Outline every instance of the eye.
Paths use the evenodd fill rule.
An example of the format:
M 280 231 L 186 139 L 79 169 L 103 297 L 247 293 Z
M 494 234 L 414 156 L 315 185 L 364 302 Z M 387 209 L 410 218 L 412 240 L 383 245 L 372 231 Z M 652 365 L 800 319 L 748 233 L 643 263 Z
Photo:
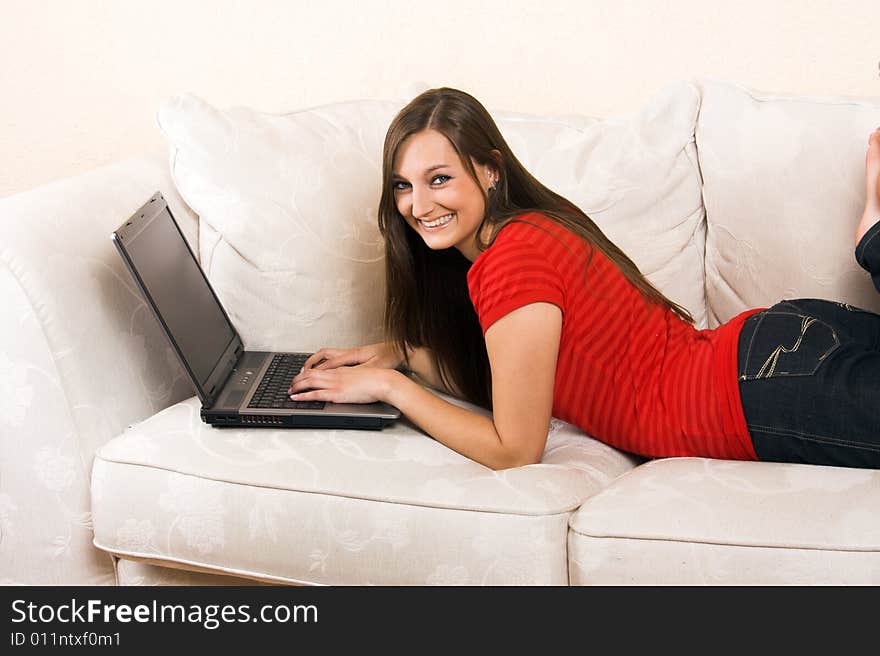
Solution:
M 451 179 L 451 177 L 447 175 L 441 175 L 443 174 L 435 176 L 432 178 L 432 183 L 438 180 L 439 179 L 444 179 L 438 184 L 441 184 L 446 181 Z
M 408 185 L 408 183 L 401 181 L 396 181 L 392 183 L 392 190 L 397 191 L 405 189 Z

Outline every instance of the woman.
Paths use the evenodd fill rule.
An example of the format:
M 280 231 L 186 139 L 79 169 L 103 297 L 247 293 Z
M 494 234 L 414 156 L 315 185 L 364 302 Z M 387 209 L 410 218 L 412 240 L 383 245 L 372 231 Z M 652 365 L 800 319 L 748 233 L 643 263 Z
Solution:
M 436 440 L 489 468 L 502 469 L 541 461 L 551 414 L 618 448 L 648 457 L 697 456 L 880 468 L 880 316 L 828 301 L 787 301 L 768 309 L 746 311 L 715 330 L 697 330 L 688 311 L 663 296 L 581 210 L 534 179 L 513 155 L 484 106 L 464 92 L 442 87 L 420 94 L 395 117 L 385 138 L 379 224 L 386 245 L 386 342 L 352 349 L 325 348 L 314 354 L 290 385 L 293 400 L 390 403 Z M 880 226 L 872 226 L 880 217 L 880 129 L 870 136 L 867 159 L 868 201 L 857 235 L 857 260 L 880 278 Z M 493 410 L 492 419 L 455 406 L 430 393 L 398 369 L 406 367 L 434 387 Z

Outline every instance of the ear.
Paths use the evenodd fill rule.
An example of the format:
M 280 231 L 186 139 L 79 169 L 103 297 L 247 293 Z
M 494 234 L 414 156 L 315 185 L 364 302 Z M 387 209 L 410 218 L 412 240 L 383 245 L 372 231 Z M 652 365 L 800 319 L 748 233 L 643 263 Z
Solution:
M 501 152 L 496 149 L 490 150 L 490 155 L 494 161 L 496 166 L 496 174 L 503 166 L 503 160 Z
M 500 171 L 503 167 L 503 161 L 502 156 L 500 151 L 496 149 L 490 150 L 490 156 L 492 160 L 492 163 L 488 163 L 487 165 L 491 172 L 496 178 L 500 177 Z

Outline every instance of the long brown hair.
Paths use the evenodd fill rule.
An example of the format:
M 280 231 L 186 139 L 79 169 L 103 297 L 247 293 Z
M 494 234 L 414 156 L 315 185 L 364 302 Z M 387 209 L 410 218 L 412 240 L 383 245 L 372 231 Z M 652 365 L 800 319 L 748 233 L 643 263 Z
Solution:
M 649 302 L 668 308 L 684 320 L 694 323 L 688 310 L 664 297 L 641 273 L 633 262 L 573 203 L 544 186 L 528 172 L 511 151 L 488 111 L 474 97 L 460 90 L 445 87 L 425 91 L 410 102 L 393 119 L 386 134 L 383 151 L 382 190 L 378 213 L 379 228 L 384 238 L 386 253 L 386 300 L 384 322 L 386 338 L 405 354 L 408 348 L 428 347 L 445 386 L 477 404 L 491 409 L 491 380 L 489 363 L 482 331 L 469 296 L 466 277 L 471 263 L 455 248 L 432 251 L 397 211 L 393 187 L 393 163 L 401 144 L 413 134 L 429 129 L 442 133 L 452 145 L 466 170 L 482 190 L 473 164 L 495 168 L 499 174 L 494 190 L 484 194 L 485 214 L 476 235 L 483 235 L 488 224 L 488 241 L 477 241 L 480 251 L 489 247 L 501 229 L 518 215 L 531 211 L 543 213 L 604 253 Z

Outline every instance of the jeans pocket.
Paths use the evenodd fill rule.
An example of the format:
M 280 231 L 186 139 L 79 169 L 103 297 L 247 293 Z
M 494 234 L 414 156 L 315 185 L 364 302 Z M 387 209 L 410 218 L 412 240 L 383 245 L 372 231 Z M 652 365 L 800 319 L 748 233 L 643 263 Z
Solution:
M 745 355 L 739 365 L 739 380 L 753 380 L 789 376 L 813 376 L 821 365 L 841 344 L 835 330 L 825 322 L 815 317 L 800 313 L 769 310 L 761 313 L 751 335 Z

